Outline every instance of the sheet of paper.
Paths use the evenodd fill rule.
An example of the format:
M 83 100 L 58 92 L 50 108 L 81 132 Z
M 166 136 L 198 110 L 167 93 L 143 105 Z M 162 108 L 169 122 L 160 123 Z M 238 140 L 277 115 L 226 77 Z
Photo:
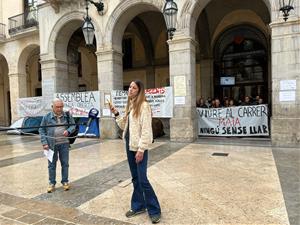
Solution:
M 282 102 L 290 101 L 294 102 L 296 99 L 296 92 L 294 91 L 280 91 L 279 96 L 279 101 Z
M 47 159 L 51 162 L 53 161 L 53 159 L 54 151 L 50 149 L 48 150 L 44 150 L 44 154 Z
M 185 103 L 185 97 L 175 97 L 174 100 L 175 105 L 184 105 Z
M 281 91 L 290 90 L 296 90 L 296 80 L 281 80 L 280 83 L 280 89 Z
M 175 76 L 174 79 L 174 96 L 186 96 L 186 77 L 184 76 Z

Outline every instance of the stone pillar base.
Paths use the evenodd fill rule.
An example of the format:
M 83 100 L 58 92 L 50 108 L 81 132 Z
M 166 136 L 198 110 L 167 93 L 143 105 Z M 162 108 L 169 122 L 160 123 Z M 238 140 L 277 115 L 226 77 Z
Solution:
M 271 137 L 272 145 L 277 146 L 284 146 L 299 147 L 300 145 L 300 128 L 299 130 L 300 122 L 300 118 L 272 118 L 271 129 Z
M 118 131 L 119 129 L 114 118 L 101 118 L 100 121 L 100 135 L 101 139 L 115 139 L 119 138 Z
M 172 118 L 170 121 L 170 140 L 176 142 L 193 142 L 197 137 L 197 131 L 196 126 L 197 121 L 190 118 Z

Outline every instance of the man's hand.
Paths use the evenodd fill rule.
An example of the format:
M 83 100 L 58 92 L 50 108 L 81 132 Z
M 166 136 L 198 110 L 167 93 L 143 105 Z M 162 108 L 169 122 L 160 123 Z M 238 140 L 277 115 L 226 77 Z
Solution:
M 140 151 L 137 151 L 136 156 L 135 154 L 136 163 L 138 163 L 142 161 L 143 159 L 143 155 L 144 153 Z
M 46 144 L 47 145 L 43 145 L 43 149 L 45 150 L 49 150 L 49 146 Z
M 66 129 L 63 133 L 64 136 L 67 137 L 68 137 L 69 133 Z

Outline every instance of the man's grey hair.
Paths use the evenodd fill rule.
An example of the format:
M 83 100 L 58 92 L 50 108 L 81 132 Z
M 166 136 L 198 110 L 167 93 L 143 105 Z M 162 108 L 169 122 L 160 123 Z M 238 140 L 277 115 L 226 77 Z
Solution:
M 52 106 L 53 105 L 58 102 L 64 102 L 62 100 L 58 98 L 54 98 L 52 102 Z

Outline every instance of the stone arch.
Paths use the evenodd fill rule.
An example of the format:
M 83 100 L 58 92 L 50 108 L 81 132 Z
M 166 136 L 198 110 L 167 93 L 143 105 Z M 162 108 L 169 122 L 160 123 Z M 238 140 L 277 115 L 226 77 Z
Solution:
M 240 24 L 235 24 L 224 31 L 217 36 L 214 45 L 213 56 L 214 54 L 214 70 L 213 74 L 215 82 L 214 83 L 214 95 L 222 98 L 225 96 L 232 98 L 236 101 L 240 100 L 244 100 L 245 96 L 264 96 L 264 101 L 270 102 L 270 91 L 269 87 L 270 79 L 269 62 L 268 52 L 270 48 L 269 45 L 269 37 L 255 24 L 244 23 Z M 234 86 L 229 87 L 221 83 L 221 77 L 225 76 L 234 77 L 235 81 Z
M 267 37 L 270 32 L 267 27 L 262 20 L 255 12 L 248 10 L 236 10 L 226 15 L 222 20 L 220 24 L 216 28 L 211 40 L 211 47 L 213 47 L 220 34 L 227 30 L 228 30 L 228 28 L 242 24 L 248 24 L 258 28 L 258 29 L 264 33 L 266 37 Z
M 48 49 L 46 51 L 49 55 L 50 57 L 55 58 L 59 60 L 67 62 L 67 49 L 68 43 L 74 31 L 75 31 L 81 26 L 83 22 L 83 18 L 86 14 L 83 12 L 75 11 L 77 12 L 72 12 L 65 15 L 61 17 L 59 21 L 57 22 L 53 28 L 49 37 L 48 45 Z M 99 24 L 94 21 L 98 21 L 97 20 L 91 16 L 95 29 L 95 33 L 96 43 L 100 43 L 100 29 L 98 25 Z
M 182 7 L 181 11 L 177 14 L 179 15 L 178 20 L 178 28 L 177 30 L 182 32 L 186 35 L 195 38 L 195 32 L 197 20 L 202 11 L 212 0 L 201 0 L 203 1 L 186 0 Z M 272 10 L 273 12 L 274 8 L 278 8 L 277 3 L 273 3 L 276 1 L 268 0 L 262 0 L 266 6 L 268 10 L 270 15 L 272 15 Z
M 111 44 L 113 49 L 120 52 L 122 51 L 122 38 L 125 30 L 130 21 L 139 14 L 144 12 L 151 11 L 162 11 L 164 4 L 164 0 L 146 0 L 142 2 L 127 0 L 121 2 L 118 6 L 116 6 L 109 19 L 105 31 L 105 44 Z
M 268 39 L 265 33 L 255 25 L 248 23 L 247 24 L 243 23 L 244 24 L 235 24 L 235 25 L 231 27 L 227 27 L 227 29 L 220 33 L 219 34 L 216 38 L 214 45 L 214 56 L 218 55 L 217 53 L 217 49 L 221 49 L 218 51 L 223 52 L 228 45 L 232 42 L 234 35 L 238 34 L 238 33 L 241 28 L 241 27 L 245 27 L 246 32 L 247 36 L 259 43 L 261 43 L 267 50 L 268 46 Z
M 39 49 L 39 45 L 33 44 L 26 46 L 23 50 L 22 48 L 20 55 L 18 59 L 18 72 L 21 74 L 26 74 L 26 64 L 28 59 L 33 51 L 35 51 L 38 47 Z
M 1 89 L 0 96 L 0 103 L 2 107 L 0 109 L 0 125 L 4 126 L 8 126 L 9 125 L 11 120 L 10 108 L 9 89 L 10 91 L 9 84 L 9 80 L 8 76 L 9 70 L 8 63 L 6 58 L 5 55 L 1 54 L 0 55 L 0 91 Z
M 21 84 L 27 86 L 26 91 L 25 96 L 35 96 L 35 88 L 39 87 L 40 89 L 40 83 L 38 75 L 39 67 L 40 46 L 36 44 L 31 44 L 21 49 L 17 64 L 18 70 L 18 74 L 24 75 L 25 77 L 25 84 Z

